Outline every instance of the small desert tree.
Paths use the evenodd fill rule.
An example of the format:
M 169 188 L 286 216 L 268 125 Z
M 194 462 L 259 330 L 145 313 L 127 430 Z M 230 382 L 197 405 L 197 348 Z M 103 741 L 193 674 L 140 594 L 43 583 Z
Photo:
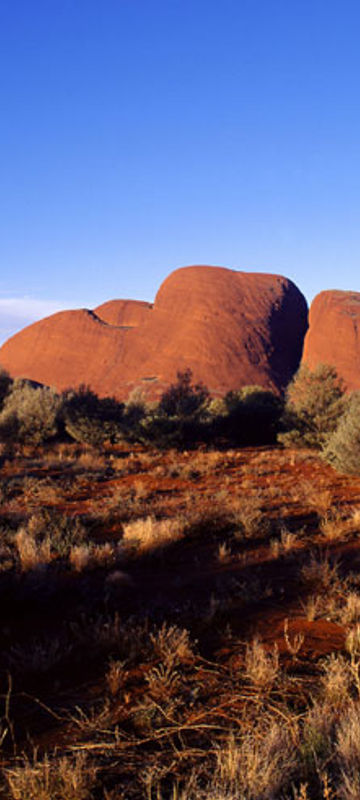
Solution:
M 287 392 L 285 409 L 282 421 L 283 432 L 279 435 L 280 442 L 288 446 L 312 447 L 321 449 L 330 434 L 335 431 L 340 418 L 344 410 L 344 385 L 333 366 L 323 364 L 319 364 L 314 370 L 310 370 L 308 366 L 302 365 L 289 385 Z
M 267 444 L 275 441 L 280 417 L 283 410 L 283 403 L 280 397 L 263 387 L 248 385 L 236 391 L 230 391 L 223 397 L 223 402 L 226 412 L 220 419 L 220 427 L 230 442 L 246 445 Z
M 189 418 L 194 419 L 202 416 L 209 402 L 209 392 L 202 382 L 195 384 L 192 383 L 192 373 L 189 368 L 183 372 L 177 371 L 177 381 L 169 387 L 169 389 L 163 393 L 159 403 L 159 412 L 170 417 L 177 417 L 183 419 Z
M 341 471 L 351 473 L 360 473 L 360 392 L 354 392 L 349 399 L 346 410 L 339 423 L 337 428 L 329 438 L 324 448 L 323 454 L 325 459 L 330 462 L 333 466 Z
M 35 386 L 25 380 L 17 379 L 13 384 L 11 389 L 6 396 L 0 416 L 0 438 L 7 443 L 18 442 L 22 444 L 29 444 L 38 445 L 54 437 L 58 431 L 59 416 L 62 404 L 61 397 L 48 387 Z
M 8 372 L 0 367 L 0 409 L 2 408 L 5 399 L 11 388 L 13 381 Z
M 177 381 L 173 384 L 163 393 L 157 406 L 151 410 L 141 421 L 138 430 L 138 437 L 144 441 L 149 442 L 161 447 L 189 445 L 201 434 L 201 426 L 206 417 L 210 396 L 208 389 L 201 382 L 192 384 L 192 371 L 188 369 L 183 372 L 179 371 L 177 375 Z
M 63 394 L 63 420 L 66 432 L 76 441 L 96 446 L 107 440 L 116 441 L 122 438 L 122 423 L 124 404 L 118 402 L 113 398 L 100 398 L 87 386 L 82 385 L 76 390 L 69 390 Z

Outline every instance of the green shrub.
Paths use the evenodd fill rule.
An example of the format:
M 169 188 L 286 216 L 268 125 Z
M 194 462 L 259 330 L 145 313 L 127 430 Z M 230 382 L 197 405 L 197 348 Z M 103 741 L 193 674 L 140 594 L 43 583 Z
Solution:
M 62 399 L 51 388 L 35 386 L 25 380 L 17 379 L 13 383 L 11 388 L 5 398 L 2 410 L 0 414 L 0 437 L 2 441 L 38 445 L 54 437 L 58 433 L 59 417 L 62 405 Z
M 183 372 L 177 371 L 177 382 L 171 385 L 168 390 L 164 392 L 160 400 L 158 408 L 160 413 L 170 417 L 176 417 L 180 419 L 188 419 L 192 420 L 200 418 L 204 413 L 209 403 L 210 397 L 208 389 L 200 382 L 196 384 L 192 384 L 192 373 L 189 368 Z
M 289 385 L 287 392 L 284 414 L 282 420 L 282 432 L 279 436 L 279 440 L 287 446 L 312 447 L 319 449 L 326 443 L 328 437 L 336 428 L 344 409 L 344 384 L 337 374 L 336 369 L 330 365 L 320 364 L 312 372 L 306 365 L 302 365 Z
M 0 367 L 0 409 L 2 409 L 4 401 L 11 388 L 13 381 L 7 371 Z
M 351 473 L 360 473 L 360 392 L 354 392 L 349 399 L 346 410 L 338 425 L 337 429 L 332 433 L 324 447 L 323 452 L 324 458 L 334 466 L 341 471 Z
M 158 447 L 175 447 L 190 446 L 197 440 L 201 439 L 205 430 L 204 423 L 207 418 L 207 411 L 210 400 L 209 390 L 201 383 L 193 384 L 191 370 L 177 373 L 177 382 L 170 386 L 168 390 L 163 393 L 157 406 L 146 410 L 136 429 L 138 439 L 146 443 L 150 443 Z
M 63 422 L 65 431 L 76 441 L 97 446 L 108 440 L 114 443 L 123 437 L 123 424 L 124 404 L 118 402 L 112 398 L 99 398 L 89 387 L 81 386 L 78 390 L 65 392 L 63 396 Z
M 224 398 L 224 405 L 227 413 L 222 418 L 222 432 L 231 443 L 246 445 L 269 444 L 275 442 L 280 418 L 283 410 L 282 399 L 270 391 L 258 386 L 246 386 L 239 390 L 228 392 Z

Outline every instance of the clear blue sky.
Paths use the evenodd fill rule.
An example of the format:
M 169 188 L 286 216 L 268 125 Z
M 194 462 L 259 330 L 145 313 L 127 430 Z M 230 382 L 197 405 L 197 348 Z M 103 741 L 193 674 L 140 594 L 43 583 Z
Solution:
M 164 276 L 178 266 L 199 263 L 284 274 L 294 280 L 309 300 L 322 288 L 360 289 L 360 0 L 0 0 L 0 338 L 31 320 L 63 306 L 92 306 L 116 296 L 152 300 Z

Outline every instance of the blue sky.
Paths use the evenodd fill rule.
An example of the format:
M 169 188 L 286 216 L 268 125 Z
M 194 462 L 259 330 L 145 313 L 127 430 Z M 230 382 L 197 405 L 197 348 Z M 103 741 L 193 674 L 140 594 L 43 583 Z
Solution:
M 359 46 L 360 6 L 358 0 L 144 0 L 0 0 L 0 340 L 32 320 L 64 307 L 93 306 L 113 297 L 129 297 L 152 300 L 163 278 L 175 267 L 199 263 L 284 274 L 296 282 L 309 300 L 323 288 L 359 289 L 360 235 L 360 50 Z

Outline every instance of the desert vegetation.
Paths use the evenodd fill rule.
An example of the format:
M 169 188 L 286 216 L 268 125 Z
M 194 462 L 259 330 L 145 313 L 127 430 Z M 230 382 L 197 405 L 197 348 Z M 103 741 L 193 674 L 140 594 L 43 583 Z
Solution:
M 107 800 L 141 798 L 148 800 L 263 800 L 279 798 L 291 800 L 357 799 L 360 791 L 359 725 L 360 713 L 360 479 L 357 468 L 334 470 L 335 452 L 341 452 L 342 428 L 356 418 L 356 396 L 346 400 L 334 374 L 335 398 L 327 419 L 325 398 L 321 396 L 322 420 L 309 448 L 310 421 L 302 442 L 297 417 L 295 443 L 276 443 L 277 432 L 291 433 L 287 403 L 258 388 L 245 389 L 215 400 L 185 372 L 159 403 L 148 406 L 136 395 L 124 404 L 99 399 L 86 388 L 60 396 L 41 387 L 5 380 L 1 415 L 0 604 L 0 735 L 1 759 L 0 796 L 12 800 Z

